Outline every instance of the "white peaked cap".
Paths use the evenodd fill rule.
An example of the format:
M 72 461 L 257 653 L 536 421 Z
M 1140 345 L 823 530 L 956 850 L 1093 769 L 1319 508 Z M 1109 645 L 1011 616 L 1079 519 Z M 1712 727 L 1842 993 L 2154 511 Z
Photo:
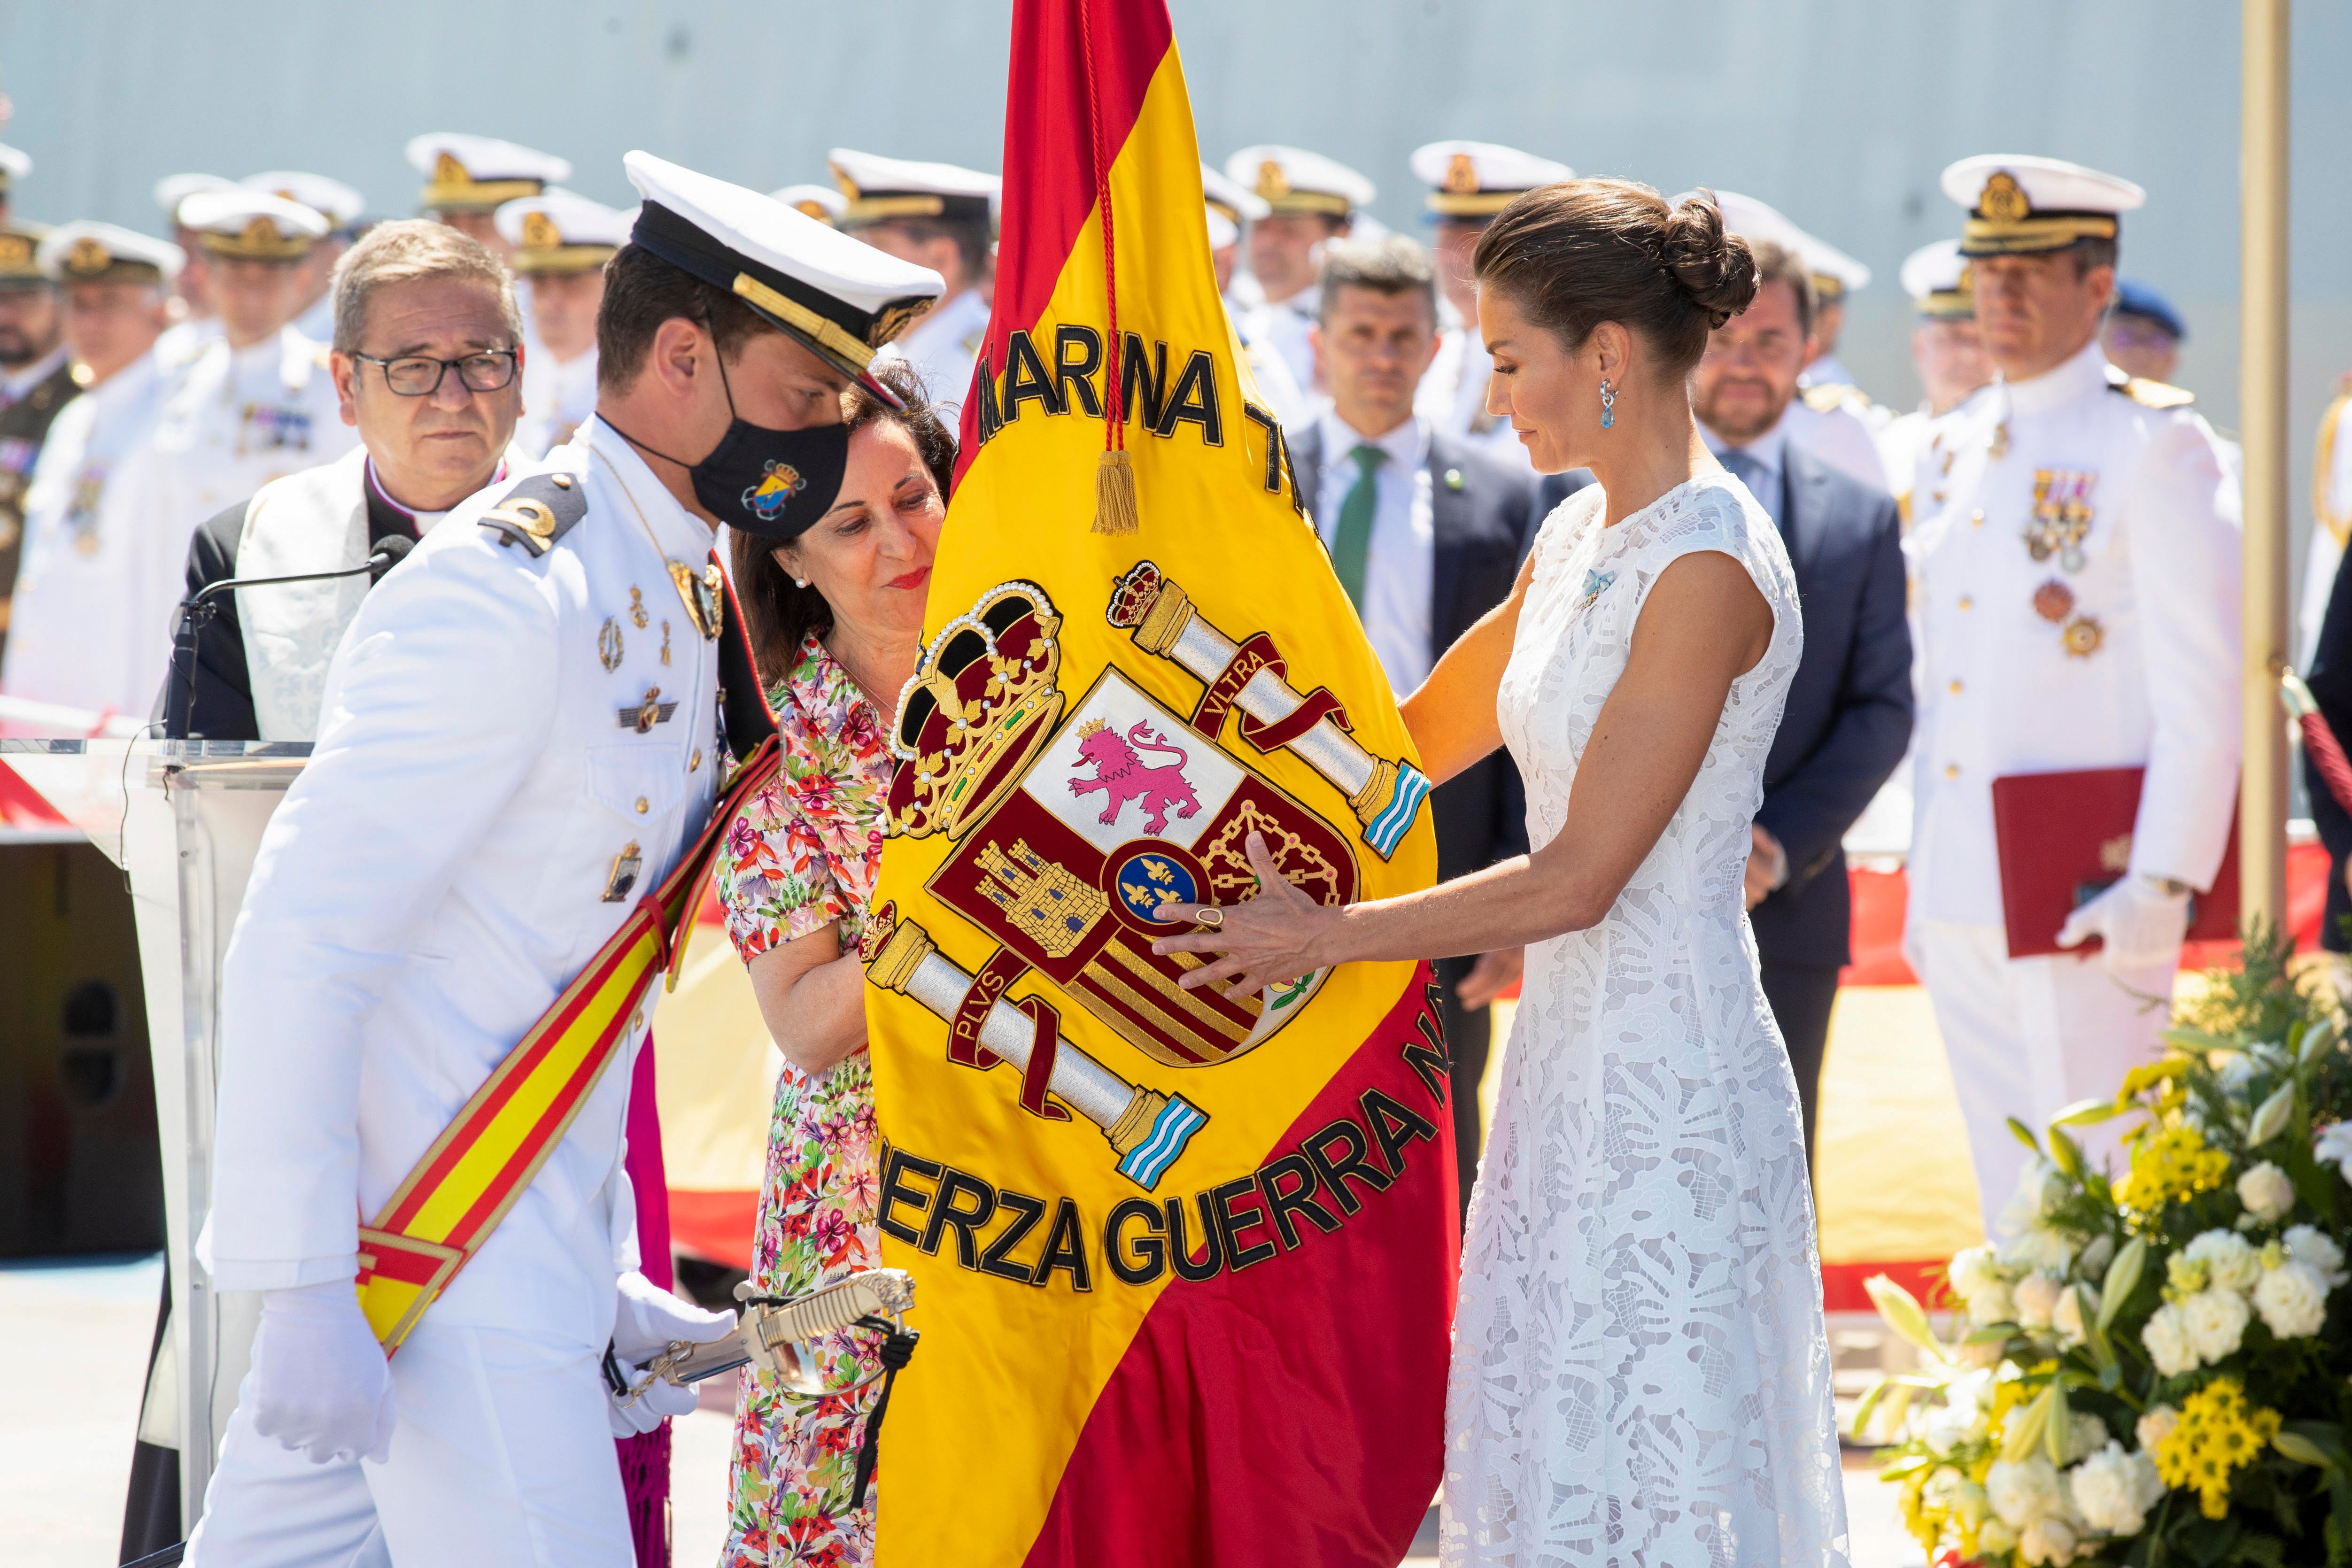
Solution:
M 60 283 L 135 277 L 139 268 L 152 267 L 165 285 L 174 280 L 185 264 L 185 252 L 177 245 L 100 221 L 79 220 L 57 226 L 42 239 L 35 257 L 42 275 Z
M 897 258 L 758 192 L 699 173 L 638 150 L 623 160 L 628 177 L 644 199 L 630 240 L 702 280 L 743 298 L 755 311 L 840 369 L 887 398 L 888 391 L 869 374 L 874 352 L 891 340 L 944 292 L 940 274 Z
M 5 192 L 8 182 L 23 177 L 30 172 L 33 167 L 33 161 L 27 153 L 12 146 L 0 143 L 0 192 Z
M 1235 222 L 1254 222 L 1269 214 L 1272 207 L 1250 189 L 1203 162 L 1202 172 L 1204 199 L 1213 210 L 1223 209 Z
M 496 231 L 514 250 L 512 264 L 518 273 L 577 272 L 597 267 L 628 240 L 636 212 L 617 210 L 562 187 L 550 187 L 536 196 L 519 198 L 500 205 L 493 215 Z
M 1375 200 L 1378 189 L 1367 177 L 1327 156 L 1302 149 L 1277 144 L 1259 144 L 1242 149 L 1229 157 L 1223 168 L 1227 176 L 1253 192 L 1277 213 L 1317 213 L 1343 218 Z
M 1870 267 L 1804 230 L 1765 202 L 1738 193 L 1717 190 L 1715 194 L 1727 231 L 1750 238 L 1770 241 L 1794 252 L 1813 277 L 1834 284 L 1839 292 L 1857 290 L 1867 285 L 1872 275 Z M 1676 204 L 1695 193 L 1675 198 Z
M 1968 260 L 1959 254 L 1959 241 L 1948 238 L 1930 243 L 1916 250 L 1903 262 L 1898 278 L 1905 294 L 1916 301 L 1935 294 L 1958 291 Z
M 936 217 L 972 222 L 993 215 L 1001 200 L 1002 177 L 951 164 L 899 159 L 844 148 L 835 148 L 828 152 L 828 163 L 848 204 L 842 221 L 856 225 L 899 217 Z
M 176 222 L 202 235 L 205 249 L 219 255 L 276 260 L 292 259 L 306 254 L 315 241 L 328 234 L 328 220 L 314 209 L 263 191 L 232 185 L 223 189 L 196 192 L 181 203 Z
M 1961 235 L 1961 252 L 1969 256 L 2042 252 L 2063 248 L 2085 240 L 2117 238 L 2120 214 L 2138 209 L 2146 201 L 2146 191 L 2130 181 L 2064 161 L 2031 155 L 1987 154 L 1959 160 L 1945 169 L 1939 182 L 1946 195 L 1969 211 Z
M 770 193 L 772 198 L 819 222 L 836 227 L 843 221 L 848 207 L 847 198 L 833 186 L 811 183 L 790 184 Z
M 238 183 L 218 175 L 197 172 L 186 172 L 164 176 L 157 182 L 152 189 L 152 195 L 159 207 L 176 224 L 181 222 L 178 216 L 179 209 L 189 196 L 204 192 L 235 188 Z
M 428 178 L 420 196 L 421 204 L 430 209 L 489 211 L 508 201 L 537 193 L 544 185 L 570 178 L 573 169 L 568 160 L 502 140 L 458 132 L 430 132 L 413 138 L 404 148 L 407 162 Z
M 1239 226 L 1223 212 L 1213 206 L 1204 206 L 1204 210 L 1209 246 L 1212 250 L 1220 250 L 1237 244 L 1241 234 Z
M 238 183 L 247 188 L 268 192 L 312 208 L 329 220 L 331 229 L 351 225 L 365 209 L 364 197 L 352 186 L 323 175 L 296 171 L 272 171 L 248 176 Z
M 1478 217 L 1491 215 L 1526 191 L 1575 178 L 1573 170 L 1564 163 L 1506 146 L 1475 141 L 1448 140 L 1425 144 L 1412 152 L 1408 163 L 1415 178 L 1431 188 L 1428 208 L 1440 216 Z

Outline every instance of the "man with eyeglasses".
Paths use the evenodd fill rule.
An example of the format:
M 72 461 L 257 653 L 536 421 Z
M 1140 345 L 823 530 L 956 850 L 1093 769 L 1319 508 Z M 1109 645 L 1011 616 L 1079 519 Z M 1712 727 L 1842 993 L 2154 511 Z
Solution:
M 228 580 L 305 576 L 361 568 L 386 539 L 419 540 L 455 506 L 501 477 L 520 408 L 520 319 L 509 273 L 485 247 L 456 229 L 422 218 L 378 225 L 339 262 L 333 285 L 334 347 L 329 364 L 342 422 L 358 429 L 362 446 L 336 462 L 282 477 L 212 518 L 197 530 L 187 555 L 186 593 Z M 307 741 L 314 737 L 329 662 L 373 580 L 365 573 L 334 580 L 240 588 L 222 597 L 198 632 L 193 669 L 173 668 L 157 710 L 173 716 L 171 733 L 194 738 Z M 171 685 L 190 683 L 184 724 Z

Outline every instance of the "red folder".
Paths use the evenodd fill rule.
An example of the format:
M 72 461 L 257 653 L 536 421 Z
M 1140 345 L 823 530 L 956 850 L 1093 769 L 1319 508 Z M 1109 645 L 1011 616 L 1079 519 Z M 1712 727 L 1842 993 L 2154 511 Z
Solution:
M 1995 779 L 1990 789 L 2009 953 L 2011 957 L 2096 951 L 2102 945 L 2096 936 L 2074 948 L 2059 948 L 2056 936 L 2074 909 L 2127 873 L 2144 770 L 2138 767 L 2004 776 Z M 2189 941 L 2232 941 L 2236 936 L 2240 894 L 2237 821 L 2234 809 L 2225 852 L 2212 888 L 2193 897 Z

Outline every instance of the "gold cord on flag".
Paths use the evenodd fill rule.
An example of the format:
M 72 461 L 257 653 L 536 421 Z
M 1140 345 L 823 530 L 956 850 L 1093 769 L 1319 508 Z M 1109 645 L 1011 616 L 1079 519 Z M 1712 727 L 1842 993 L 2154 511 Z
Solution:
M 1105 275 L 1108 338 L 1105 394 L 1106 448 L 1099 457 L 1097 476 L 1097 509 L 1090 531 L 1107 535 L 1133 535 L 1140 530 L 1134 469 L 1124 446 L 1124 413 L 1119 360 L 1121 345 L 1117 311 L 1114 223 L 1109 165 L 1105 146 L 1087 0 L 1077 0 L 1087 96 L 1090 141 L 1097 181 Z

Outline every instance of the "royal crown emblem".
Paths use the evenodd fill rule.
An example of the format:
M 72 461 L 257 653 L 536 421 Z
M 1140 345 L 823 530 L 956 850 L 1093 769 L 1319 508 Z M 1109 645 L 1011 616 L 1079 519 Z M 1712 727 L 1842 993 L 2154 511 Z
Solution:
M 1451 157 L 1444 181 L 1444 188 L 1446 193 L 1459 195 L 1475 194 L 1480 190 L 1481 184 L 1474 159 L 1467 152 L 1456 152 Z
M 1996 171 L 1989 178 L 1980 194 L 1978 210 L 1985 219 L 1998 223 L 2011 224 L 2022 221 L 2031 212 L 2030 201 L 2013 176 L 2005 171 Z
M 450 152 L 443 152 L 436 155 L 433 173 L 433 181 L 436 185 L 457 186 L 471 184 L 473 181 L 466 167 Z
M 0 267 L 21 267 L 29 263 L 33 258 L 35 247 L 32 239 L 21 235 L 0 232 Z
M 548 250 L 560 247 L 563 243 L 563 236 L 557 223 L 546 213 L 534 210 L 524 214 L 521 230 L 521 243 L 524 248 L 535 250 Z
M 1261 162 L 1255 193 L 1262 198 L 1270 201 L 1278 200 L 1290 195 L 1292 187 L 1280 163 L 1273 159 Z
M 256 215 L 248 221 L 239 236 L 240 243 L 250 249 L 262 250 L 276 248 L 279 244 L 279 237 L 273 221 L 266 215 Z
M 102 274 L 113 265 L 113 255 L 105 245 L 94 237 L 85 235 L 77 239 L 63 259 L 64 269 L 74 276 L 88 277 Z
M 891 750 L 899 762 L 887 809 L 890 831 L 919 838 L 939 831 L 959 838 L 1017 782 L 1019 766 L 1034 752 L 1062 711 L 1065 701 L 1055 684 L 1060 656 L 1056 635 L 1062 622 L 1040 587 L 1015 580 L 992 589 L 967 613 L 944 627 L 926 652 L 904 700 Z
M 796 467 L 772 458 L 765 465 L 760 481 L 746 488 L 741 498 L 742 504 L 764 521 L 772 521 L 780 516 L 790 500 L 806 487 L 806 480 Z

